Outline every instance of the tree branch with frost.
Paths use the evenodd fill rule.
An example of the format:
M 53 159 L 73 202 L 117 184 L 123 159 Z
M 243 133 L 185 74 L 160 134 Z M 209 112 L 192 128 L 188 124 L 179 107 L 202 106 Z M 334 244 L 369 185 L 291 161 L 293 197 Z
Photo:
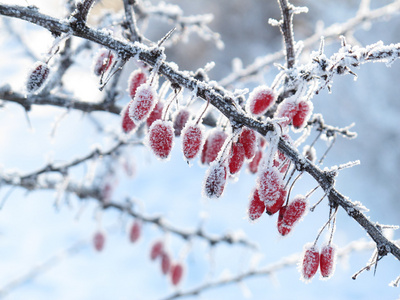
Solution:
M 326 136 L 328 138 L 337 134 L 339 134 L 349 139 L 352 139 L 357 137 L 357 133 L 355 132 L 350 131 L 349 129 L 355 125 L 351 123 L 351 125 L 344 128 L 340 128 L 325 124 L 325 122 L 321 114 L 314 114 L 310 120 L 308 121 L 308 125 L 310 126 L 317 125 L 316 130 L 320 132 L 324 132 Z
M 336 23 L 324 29 L 317 30 L 315 34 L 302 41 L 304 48 L 308 49 L 320 42 L 322 36 L 327 44 L 329 41 L 336 40 L 341 35 L 346 36 L 347 33 L 354 30 L 361 25 L 383 19 L 386 19 L 398 13 L 400 9 L 400 0 L 395 0 L 395 1 L 377 9 L 359 12 L 356 16 L 343 23 Z M 238 71 L 231 73 L 221 80 L 219 82 L 220 85 L 225 87 L 230 86 L 240 81 L 244 81 L 245 79 L 249 79 L 264 71 L 267 67 L 277 62 L 285 57 L 285 53 L 283 51 L 279 51 L 272 54 L 269 54 L 264 57 L 255 58 L 255 61 L 246 67 Z
M 275 129 L 271 123 L 264 123 L 247 116 L 235 103 L 230 93 L 222 89 L 215 90 L 213 86 L 196 79 L 187 71 L 179 71 L 176 65 L 163 61 L 159 62 L 160 50 L 154 50 L 136 42 L 132 44 L 116 39 L 107 33 L 86 27 L 80 28 L 75 28 L 68 23 L 42 14 L 34 10 L 25 7 L 0 4 L 0 14 L 23 19 L 41 26 L 53 32 L 67 32 L 107 47 L 115 51 L 123 58 L 134 57 L 153 67 L 157 65 L 159 74 L 164 75 L 171 83 L 188 89 L 195 92 L 196 96 L 208 101 L 217 109 L 230 120 L 231 124 L 241 126 L 246 126 L 255 130 L 263 135 Z M 355 220 L 361 225 L 375 242 L 380 256 L 391 254 L 400 260 L 400 248 L 386 238 L 373 222 L 362 213 L 357 205 L 338 192 L 334 186 L 334 179 L 330 173 L 323 171 L 306 159 L 292 146 L 280 138 L 278 145 L 278 149 L 290 158 L 295 164 L 297 170 L 309 173 L 319 184 L 327 194 L 331 206 L 340 206 Z M 378 61 L 387 60 L 394 56 L 395 52 L 378 52 L 362 58 L 366 61 Z M 320 64 L 314 61 L 317 70 L 321 70 Z M 386 57 L 378 57 L 382 54 Z

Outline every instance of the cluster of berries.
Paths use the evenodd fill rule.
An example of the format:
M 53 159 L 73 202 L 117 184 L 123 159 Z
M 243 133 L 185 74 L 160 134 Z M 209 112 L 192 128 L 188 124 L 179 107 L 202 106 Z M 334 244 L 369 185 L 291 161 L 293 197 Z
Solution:
M 305 250 L 303 259 L 300 269 L 302 277 L 306 282 L 310 281 L 319 269 L 322 277 L 327 278 L 331 277 L 334 271 L 336 257 L 336 253 L 335 248 L 330 242 L 322 247 L 321 252 L 319 252 L 315 244 L 309 244 L 305 246 Z

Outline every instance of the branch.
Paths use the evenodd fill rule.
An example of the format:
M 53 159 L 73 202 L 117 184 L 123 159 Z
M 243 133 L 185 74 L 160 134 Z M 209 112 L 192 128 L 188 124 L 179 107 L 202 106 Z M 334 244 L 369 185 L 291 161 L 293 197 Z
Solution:
M 286 0 L 278 0 L 280 7 L 281 11 L 282 19 L 280 23 L 280 29 L 283 36 L 286 49 L 286 60 L 288 69 L 292 69 L 295 63 L 295 52 L 294 48 L 293 29 L 292 23 L 293 19 L 293 6 Z

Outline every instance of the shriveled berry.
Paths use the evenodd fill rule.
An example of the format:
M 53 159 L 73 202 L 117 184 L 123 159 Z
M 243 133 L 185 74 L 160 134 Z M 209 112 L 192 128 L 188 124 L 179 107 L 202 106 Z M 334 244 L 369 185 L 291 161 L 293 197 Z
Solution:
M 168 121 L 156 120 L 149 129 L 147 144 L 148 144 L 150 148 L 157 157 L 161 159 L 168 159 L 170 155 L 173 146 L 174 138 L 174 131 L 172 126 L 172 122 Z
M 131 99 L 134 99 L 137 90 L 140 85 L 146 82 L 147 78 L 146 74 L 141 70 L 139 68 L 131 73 L 129 78 L 128 81 L 128 91 Z
M 223 145 L 228 135 L 220 128 L 213 128 L 209 133 L 206 142 L 205 146 L 203 148 L 202 158 L 202 162 L 204 161 L 205 164 L 209 164 L 214 161 L 217 157 L 222 148 Z
M 162 118 L 163 108 L 164 108 L 164 104 L 162 101 L 158 101 L 156 105 L 150 114 L 146 121 L 147 126 L 150 127 L 154 121 L 158 120 Z
M 177 114 L 175 115 L 173 123 L 174 128 L 176 137 L 181 135 L 181 132 L 185 126 L 187 122 L 190 118 L 190 113 L 187 109 L 183 108 L 184 109 L 179 110 Z
M 251 195 L 249 207 L 248 211 L 248 215 L 249 219 L 253 221 L 259 218 L 264 212 L 266 207 L 264 202 L 260 200 L 260 199 L 257 188 L 256 190 L 255 188 L 253 192 Z
M 333 273 L 335 265 L 336 251 L 334 250 L 336 250 L 334 246 L 330 244 L 327 244 L 322 247 L 320 255 L 320 271 L 322 276 L 326 278 L 330 277 Z
M 280 195 L 276 202 L 274 203 L 267 203 L 266 206 L 266 210 L 267 214 L 272 215 L 279 211 L 285 203 L 287 192 L 284 188 L 285 187 L 281 187 L 280 190 Z
M 36 91 L 43 86 L 43 85 L 48 77 L 50 71 L 49 67 L 46 63 L 38 61 L 34 65 L 32 69 L 29 74 L 26 85 L 27 92 L 31 93 Z
M 305 250 L 304 256 L 302 264 L 301 269 L 302 278 L 307 282 L 309 282 L 315 274 L 317 272 L 319 265 L 319 261 L 320 255 L 318 250 L 316 246 L 312 245 L 306 245 Z
M 239 142 L 234 142 L 236 143 L 232 143 L 231 151 L 230 153 L 228 165 L 229 167 L 229 171 L 231 175 L 238 173 L 243 165 L 245 158 L 245 151 L 243 145 Z
M 209 168 L 206 174 L 204 185 L 204 195 L 209 198 L 220 198 L 223 193 L 226 182 L 227 174 L 227 168 L 225 164 L 218 162 L 214 162 Z
M 307 122 L 311 114 L 313 109 L 313 105 L 311 101 L 306 100 L 302 99 L 304 100 L 300 100 L 297 104 L 297 108 L 296 113 L 293 117 L 292 122 L 293 126 L 297 129 L 303 128 Z
M 170 269 L 170 273 L 171 279 L 172 284 L 176 286 L 177 285 L 179 284 L 183 276 L 183 266 L 179 263 L 172 265 Z
M 254 174 L 257 173 L 260 162 L 261 161 L 263 152 L 261 150 L 257 150 L 253 158 L 249 163 L 248 167 L 250 172 Z
M 251 92 L 247 101 L 246 109 L 247 111 L 255 116 L 260 116 L 262 115 L 275 103 L 276 99 L 276 95 L 270 87 L 263 85 L 256 88 Z
M 163 274 L 166 275 L 169 271 L 171 266 L 171 262 L 170 257 L 166 252 L 163 252 L 161 255 L 161 269 Z
M 191 124 L 187 123 L 185 127 L 182 131 L 182 149 L 184 156 L 188 161 L 196 157 L 200 151 L 203 145 L 204 141 L 204 126 L 200 124 L 191 123 Z
M 140 238 L 141 232 L 141 225 L 138 221 L 134 221 L 130 229 L 129 236 L 131 242 L 134 243 Z
M 129 116 L 129 108 L 133 101 L 132 99 L 122 110 L 121 113 L 121 126 L 124 133 L 128 133 L 132 131 L 132 130 L 136 128 L 136 126 L 135 124 Z
M 282 175 L 276 167 L 268 167 L 259 174 L 258 182 L 260 199 L 265 202 L 266 205 L 274 205 L 279 198 L 281 194 L 281 188 L 283 185 Z
M 150 252 L 150 256 L 151 260 L 154 260 L 161 256 L 164 251 L 163 250 L 164 246 L 162 242 L 163 241 L 158 241 L 153 244 Z
M 132 102 L 129 107 L 129 116 L 136 125 L 137 125 L 147 119 L 151 112 L 154 108 L 156 104 L 156 92 L 150 84 L 145 83 L 140 85 L 136 92 L 136 94 Z
M 250 159 L 253 158 L 257 149 L 257 139 L 256 132 L 250 128 L 244 127 L 240 135 L 239 142 L 243 145 L 246 159 Z
M 97 231 L 94 236 L 93 239 L 93 243 L 95 250 L 99 252 L 103 250 L 105 243 L 105 234 L 101 231 Z
M 107 49 L 105 48 L 101 48 L 97 54 L 96 58 L 94 59 L 93 70 L 93 71 L 96 76 L 99 76 L 108 70 L 111 65 L 114 58 L 113 54 Z

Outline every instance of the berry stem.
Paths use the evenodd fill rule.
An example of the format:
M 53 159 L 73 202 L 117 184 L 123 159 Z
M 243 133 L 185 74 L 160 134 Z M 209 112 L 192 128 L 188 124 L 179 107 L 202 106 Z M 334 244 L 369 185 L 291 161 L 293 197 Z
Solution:
M 207 95 L 207 103 L 205 108 L 200 115 L 197 120 L 195 124 L 196 124 L 196 126 L 198 125 L 203 116 L 207 110 L 209 106 L 210 100 L 210 99 Z

